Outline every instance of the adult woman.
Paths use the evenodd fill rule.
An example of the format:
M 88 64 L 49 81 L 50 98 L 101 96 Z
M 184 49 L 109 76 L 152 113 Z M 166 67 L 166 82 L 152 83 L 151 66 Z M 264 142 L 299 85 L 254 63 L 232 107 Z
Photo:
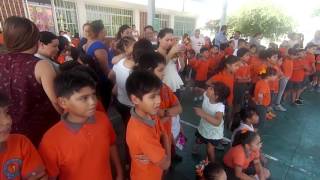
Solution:
M 44 59 L 51 63 L 55 71 L 58 72 L 59 70 L 59 64 L 57 63 L 53 60 L 56 56 L 59 50 L 58 45 L 59 47 L 59 42 L 58 37 L 54 34 L 50 32 L 46 31 L 42 31 L 41 33 L 40 31 L 40 40 L 39 38 L 40 43 L 39 44 L 37 54 L 36 52 L 35 56 L 41 59 Z
M 169 28 L 165 28 L 161 30 L 160 31 L 158 35 L 158 42 L 159 46 L 157 50 L 160 54 L 161 54 L 166 58 L 166 62 L 165 75 L 163 81 L 170 87 L 173 92 L 178 93 L 179 89 L 183 86 L 183 82 L 181 78 L 178 73 L 177 67 L 182 68 L 182 70 L 184 66 L 184 62 L 182 58 L 177 57 L 178 53 L 183 51 L 183 50 L 178 44 L 174 44 L 173 41 L 173 30 Z M 179 66 L 176 65 L 178 64 Z
M 109 73 L 108 60 L 107 48 L 103 42 L 103 40 L 105 36 L 104 26 L 101 20 L 97 20 L 90 23 L 90 27 L 87 34 L 87 43 L 82 47 L 86 54 L 92 58 L 92 62 L 91 60 L 90 65 L 95 71 L 99 76 L 98 87 L 98 93 L 100 96 L 105 109 L 108 109 L 109 104 L 111 99 L 112 85 L 111 81 L 107 78 Z
M 12 132 L 24 134 L 37 146 L 46 130 L 59 120 L 59 113 L 60 109 L 57 104 L 56 100 L 56 96 L 53 89 L 53 81 L 56 75 L 56 74 L 51 64 L 45 60 L 40 60 L 32 55 L 37 52 L 39 36 L 39 31 L 34 23 L 25 18 L 12 16 L 6 19 L 4 27 L 4 41 L 9 53 L 0 56 L 0 90 L 9 96 L 12 105 L 9 108 L 9 112 L 13 120 Z
M 125 25 L 120 26 L 120 27 L 117 34 L 116 39 L 119 40 L 124 37 L 127 36 L 132 36 L 132 31 L 131 27 L 125 24 Z

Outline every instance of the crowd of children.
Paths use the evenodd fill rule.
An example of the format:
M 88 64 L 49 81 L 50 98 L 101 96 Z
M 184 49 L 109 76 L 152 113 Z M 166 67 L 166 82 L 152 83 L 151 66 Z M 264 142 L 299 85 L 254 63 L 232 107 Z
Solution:
M 175 151 L 178 139 L 184 137 L 179 115 L 183 112 L 180 93 L 186 81 L 194 81 L 193 93 L 196 101 L 202 101 L 202 107 L 194 107 L 194 113 L 199 117 L 200 122 L 196 131 L 193 153 L 196 154 L 201 143 L 206 145 L 207 157 L 196 169 L 200 179 L 206 180 L 247 179 L 267 179 L 272 175 L 266 167 L 263 154 L 261 150 L 262 140 L 258 130 L 264 127 L 265 122 L 276 117 L 275 111 L 285 111 L 284 102 L 297 106 L 304 105 L 302 95 L 305 90 L 320 91 L 320 56 L 315 56 L 316 44 L 309 43 L 304 49 L 296 47 L 288 47 L 282 46 L 280 51 L 274 47 L 265 49 L 256 45 L 249 45 L 245 39 L 237 39 L 237 45 L 232 40 L 226 44 L 212 45 L 210 39 L 206 38 L 197 55 L 191 47 L 192 40 L 186 35 L 180 44 L 174 38 L 172 29 L 166 28 L 160 31 L 158 37 L 159 47 L 156 51 L 151 42 L 143 37 L 139 40 L 131 35 L 130 26 L 123 26 L 119 31 L 116 44 L 118 54 L 110 61 L 113 66 L 112 70 L 108 66 L 106 49 L 102 42 L 103 25 L 99 22 L 86 23 L 87 43 L 79 47 L 70 49 L 70 60 L 59 65 L 57 59 L 59 38 L 50 32 L 41 32 L 39 49 L 37 57 L 51 61 L 56 73 L 52 85 L 55 101 L 60 110 L 60 119 L 43 134 L 40 144 L 31 142 L 23 135 L 10 133 L 12 120 L 8 109 L 12 100 L 11 95 L 0 92 L 0 135 L 1 179 L 17 179 L 40 180 L 52 179 L 71 180 L 105 179 L 162 180 L 174 160 L 182 161 Z M 103 96 L 108 96 L 102 87 L 112 90 L 114 98 L 113 103 L 120 115 L 124 125 L 125 163 L 121 162 L 116 140 L 117 136 L 108 117 L 108 104 Z M 218 163 L 214 151 L 224 144 L 225 130 L 233 132 L 229 149 L 224 156 L 222 163 Z M 105 86 L 105 80 L 110 81 L 110 86 Z M 8 34 L 8 28 L 5 28 L 4 36 Z M 92 44 L 98 44 L 92 51 Z M 51 55 L 47 50 L 50 45 Z M 4 37 L 4 45 L 6 42 L 8 38 Z M 80 41 L 74 43 L 80 45 Z

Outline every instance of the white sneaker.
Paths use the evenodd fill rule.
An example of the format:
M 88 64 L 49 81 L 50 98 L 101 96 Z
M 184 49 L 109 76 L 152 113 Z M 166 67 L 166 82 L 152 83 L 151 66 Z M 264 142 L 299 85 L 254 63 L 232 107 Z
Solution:
M 282 111 L 283 112 L 287 111 L 286 107 L 285 109 L 281 104 L 277 105 L 275 107 L 276 112 L 277 111 Z

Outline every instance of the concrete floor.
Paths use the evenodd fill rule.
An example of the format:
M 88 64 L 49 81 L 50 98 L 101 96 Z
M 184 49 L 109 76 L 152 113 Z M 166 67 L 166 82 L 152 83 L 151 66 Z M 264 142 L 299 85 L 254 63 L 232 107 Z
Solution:
M 264 129 L 260 130 L 263 143 L 263 152 L 268 156 L 268 167 L 271 171 L 272 175 L 272 180 L 320 180 L 320 170 L 319 170 L 320 162 L 320 94 L 315 92 L 308 92 L 303 95 L 305 102 L 303 106 L 296 107 L 290 105 L 286 105 L 288 112 L 279 112 L 277 118 L 271 121 L 266 122 Z M 181 102 L 184 109 L 181 119 L 189 124 L 181 124 L 188 139 L 187 145 L 183 151 L 177 151 L 183 158 L 183 162 L 175 165 L 173 170 L 168 174 L 166 179 L 171 180 L 195 180 L 195 165 L 200 161 L 205 158 L 205 150 L 202 146 L 200 156 L 196 157 L 191 156 L 191 149 L 195 139 L 194 135 L 195 129 L 190 124 L 197 126 L 199 122 L 199 118 L 193 113 L 192 107 L 201 105 L 201 103 L 194 104 L 191 97 L 187 91 L 183 93 Z M 110 116 L 117 134 L 122 134 L 122 124 L 117 114 L 111 108 Z M 217 151 L 217 158 L 221 159 L 224 153 L 223 151 Z M 119 146 L 123 147 L 121 142 L 119 142 Z

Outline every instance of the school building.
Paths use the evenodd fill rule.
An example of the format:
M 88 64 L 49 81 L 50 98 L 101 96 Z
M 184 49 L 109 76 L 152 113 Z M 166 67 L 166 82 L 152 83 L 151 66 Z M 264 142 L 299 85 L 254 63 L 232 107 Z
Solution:
M 27 17 L 37 24 L 40 30 L 46 30 L 58 33 L 61 30 L 68 30 L 75 34 L 77 32 L 82 33 L 82 25 L 89 21 L 100 19 L 102 20 L 105 26 L 108 36 L 114 36 L 121 25 L 126 24 L 131 25 L 135 24 L 136 28 L 139 32 L 143 31 L 143 27 L 147 26 L 147 5 L 137 4 L 116 0 L 57 0 L 0 0 L 0 23 L 3 27 L 4 20 L 8 17 L 14 15 Z M 181 36 L 185 33 L 190 33 L 195 29 L 197 17 L 187 12 L 180 12 L 167 9 L 159 9 L 157 8 L 155 12 L 154 20 L 153 24 L 156 30 L 166 27 L 174 28 L 176 36 Z

